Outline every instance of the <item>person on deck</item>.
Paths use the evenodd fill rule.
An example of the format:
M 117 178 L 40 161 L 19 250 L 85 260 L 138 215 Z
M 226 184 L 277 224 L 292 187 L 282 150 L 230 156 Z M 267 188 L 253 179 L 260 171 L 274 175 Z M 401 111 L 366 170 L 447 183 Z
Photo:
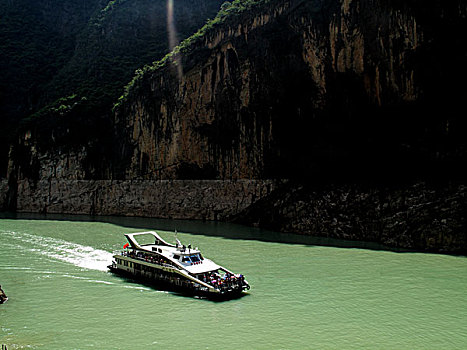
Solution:
M 8 299 L 4 291 L 2 289 L 0 284 L 0 304 L 1 304 L 7 300 Z

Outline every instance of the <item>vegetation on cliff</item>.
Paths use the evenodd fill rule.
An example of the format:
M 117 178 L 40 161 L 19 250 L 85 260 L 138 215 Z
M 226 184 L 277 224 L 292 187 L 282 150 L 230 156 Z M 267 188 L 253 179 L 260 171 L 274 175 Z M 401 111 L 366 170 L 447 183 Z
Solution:
M 82 145 L 91 142 L 103 132 L 109 131 L 109 115 L 112 105 L 137 68 L 159 59 L 169 52 L 167 33 L 167 9 L 165 0 L 125 0 L 84 2 L 75 0 L 40 2 L 42 1 L 21 0 L 17 2 L 2 0 L 0 11 L 0 49 L 5 55 L 0 56 L 0 66 L 5 74 L 0 77 L 0 115 L 6 127 L 2 129 L 0 137 L 0 176 L 5 177 L 9 145 L 17 141 L 17 125 L 43 131 L 46 135 L 37 133 L 37 138 L 44 140 L 43 147 L 56 147 L 66 146 L 66 136 L 74 135 L 72 139 L 83 138 Z M 174 15 L 179 37 L 184 38 L 196 31 L 206 20 L 216 14 L 223 0 L 179 0 L 174 3 Z M 73 96 L 80 101 L 80 108 L 73 111 L 64 107 L 60 112 L 61 118 L 57 119 L 57 112 L 66 96 Z M 61 123 L 60 129 L 71 130 L 63 138 L 64 144 L 53 143 L 50 134 Z M 71 119 L 76 119 L 71 129 L 66 126 Z
M 91 101 L 96 105 L 92 108 L 105 108 L 109 111 L 111 105 L 120 94 L 123 86 L 130 80 L 136 69 L 159 59 L 169 52 L 166 14 L 167 16 L 166 1 L 141 0 L 137 1 L 119 0 L 110 2 L 97 15 L 93 17 L 79 41 L 74 56 L 51 84 L 55 86 L 63 86 L 67 93 L 75 92 Z M 183 38 L 196 31 L 206 18 L 215 14 L 220 6 L 221 0 L 208 1 L 198 0 L 196 1 L 175 1 L 174 6 L 174 14 L 177 25 L 178 35 Z M 70 85 L 70 80 L 75 82 Z
M 196 46 L 203 43 L 208 33 L 223 24 L 228 20 L 233 22 L 239 16 L 247 11 L 251 11 L 256 8 L 272 1 L 273 0 L 234 0 L 233 2 L 225 1 L 222 5 L 219 11 L 213 19 L 208 19 L 205 25 L 201 27 L 198 31 L 182 41 L 182 42 L 160 60 L 152 63 L 136 70 L 132 79 L 124 88 L 124 92 L 115 104 L 113 110 L 117 109 L 126 99 L 135 85 L 144 78 L 145 74 L 153 72 L 164 67 L 168 64 L 180 64 L 174 59 L 178 56 L 182 55 L 182 60 L 184 55 L 195 49 Z
M 5 176 L 8 152 L 10 144 L 16 140 L 16 127 L 21 119 L 35 112 L 45 105 L 49 91 L 48 83 L 66 64 L 72 57 L 77 37 L 86 25 L 89 18 L 100 6 L 102 0 L 79 1 L 73 0 L 52 0 L 48 1 L 18 0 L 0 0 L 0 72 L 0 122 L 2 126 L 0 130 L 0 177 Z

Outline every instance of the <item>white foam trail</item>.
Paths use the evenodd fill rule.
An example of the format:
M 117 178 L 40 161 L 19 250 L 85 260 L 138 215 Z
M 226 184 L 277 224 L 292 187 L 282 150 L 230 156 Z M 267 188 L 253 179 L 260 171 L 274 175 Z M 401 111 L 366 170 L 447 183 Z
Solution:
M 95 270 L 106 271 L 107 267 L 110 263 L 112 258 L 112 253 L 106 251 L 83 245 L 49 237 L 38 236 L 26 233 L 7 231 L 3 231 L 2 234 L 9 235 L 9 239 L 25 244 L 30 244 L 34 247 L 26 250 L 34 253 L 38 253 L 45 256 L 72 264 L 79 267 Z
M 5 270 L 31 270 L 31 268 L 29 267 L 19 267 L 7 265 L 2 265 L 1 267 L 0 265 L 0 269 Z
M 144 287 L 132 286 L 124 286 L 124 288 L 129 289 L 134 289 L 144 291 L 153 291 L 153 289 L 148 288 Z
M 90 279 L 86 277 L 77 276 L 66 274 L 62 275 L 64 277 L 75 279 L 83 280 L 88 282 L 105 284 L 110 285 L 114 285 L 115 283 L 107 281 L 92 279 Z

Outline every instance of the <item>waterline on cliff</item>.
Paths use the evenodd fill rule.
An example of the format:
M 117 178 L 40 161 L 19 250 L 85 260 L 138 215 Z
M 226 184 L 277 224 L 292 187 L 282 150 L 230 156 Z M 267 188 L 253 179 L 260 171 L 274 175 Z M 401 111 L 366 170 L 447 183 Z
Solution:
M 398 249 L 386 246 L 373 242 L 337 239 L 326 237 L 321 237 L 291 233 L 278 232 L 239 224 L 214 221 L 190 220 L 175 220 L 143 217 L 125 216 L 101 216 L 54 214 L 22 213 L 0 213 L 0 218 L 8 218 L 26 220 L 42 220 L 80 222 L 98 222 L 112 224 L 128 228 L 137 228 L 141 230 L 151 230 L 173 232 L 184 232 L 196 235 L 219 237 L 236 240 L 250 240 L 264 242 L 271 242 L 302 245 L 313 246 L 326 246 L 344 248 L 358 248 L 376 250 L 386 250 L 400 252 L 407 252 L 412 251 L 407 249 Z

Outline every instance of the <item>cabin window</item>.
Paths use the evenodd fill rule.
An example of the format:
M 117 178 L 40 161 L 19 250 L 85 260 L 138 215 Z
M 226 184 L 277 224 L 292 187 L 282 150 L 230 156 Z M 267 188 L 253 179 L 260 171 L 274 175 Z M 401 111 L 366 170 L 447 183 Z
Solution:
M 198 256 L 196 255 L 191 255 L 190 257 L 192 262 L 199 262 L 200 260 Z
M 190 258 L 188 256 L 184 256 L 182 260 L 182 262 L 190 262 Z
M 174 259 L 179 260 L 180 258 L 180 256 L 175 254 L 173 256 Z

